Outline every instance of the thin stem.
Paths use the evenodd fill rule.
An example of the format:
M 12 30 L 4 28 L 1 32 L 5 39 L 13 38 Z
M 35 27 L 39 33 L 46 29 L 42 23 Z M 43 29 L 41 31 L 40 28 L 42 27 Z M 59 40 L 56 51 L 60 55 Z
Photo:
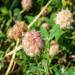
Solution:
M 15 57 L 17 48 L 19 43 L 19 38 L 16 43 L 16 45 L 14 49 L 14 52 L 11 59 L 10 63 L 6 72 L 5 75 L 8 75 L 13 64 Z
M 12 67 L 11 71 L 12 73 L 15 68 L 16 64 L 16 63 L 15 61 Z
M 48 2 L 40 12 L 34 19 L 29 25 L 28 28 L 30 29 L 33 25 L 38 19 L 42 14 L 52 1 L 53 0 L 49 0 Z
M 30 29 L 33 25 L 38 19 L 42 14 L 52 1 L 53 0 L 49 0 L 48 2 L 41 11 L 34 19 L 29 25 L 28 28 Z M 16 50 L 12 50 L 12 51 L 5 55 L 5 57 L 6 57 L 13 54 L 15 51 Z M 17 48 L 16 52 L 22 48 L 22 46 L 21 46 L 17 47 Z M 21 15 L 25 10 L 22 10 L 24 11 L 20 12 Z
M 11 61 L 7 70 L 5 74 L 6 75 L 8 75 L 11 68 L 13 64 L 15 57 L 16 53 L 14 53 L 12 57 Z
M 15 50 L 12 50 L 12 51 L 6 54 L 5 57 L 9 57 L 8 56 L 13 54 L 14 52 L 15 54 Z M 16 48 L 16 52 L 20 50 L 22 47 L 21 45 Z
M 11 10 L 13 8 L 16 2 L 16 0 L 14 0 L 10 8 Z
M 25 9 L 24 9 L 20 11 L 17 17 L 21 16 L 25 11 Z M 13 16 L 13 20 L 16 24 L 16 20 Z
M 11 44 L 7 49 L 5 53 L 5 55 L 8 53 L 11 48 L 12 46 L 13 48 L 13 43 L 11 43 Z
M 22 15 L 20 14 L 24 13 L 25 9 L 21 10 L 23 11 L 20 11 L 19 15 Z

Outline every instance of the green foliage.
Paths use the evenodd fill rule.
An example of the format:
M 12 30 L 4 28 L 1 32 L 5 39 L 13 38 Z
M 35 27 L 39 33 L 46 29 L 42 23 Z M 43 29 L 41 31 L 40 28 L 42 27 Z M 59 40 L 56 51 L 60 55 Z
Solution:
M 6 7 L 2 7 L 0 11 L 1 11 L 3 15 L 7 15 L 8 13 L 8 9 Z
M 69 68 L 67 69 L 66 70 L 64 74 L 65 75 L 74 75 L 75 74 L 73 70 L 74 69 Z
M 41 27 L 40 30 L 41 36 L 46 40 L 48 40 L 49 34 L 47 30 L 45 28 Z
M 41 53 L 38 56 L 32 57 L 27 56 L 22 48 L 20 51 L 16 52 L 15 61 L 14 59 L 15 66 L 13 65 L 10 71 L 10 74 L 8 75 L 75 75 L 75 0 L 52 0 L 51 4 L 47 7 L 48 13 L 46 16 L 42 16 L 38 17 L 38 18 L 35 23 L 34 22 L 32 26 L 29 31 L 35 30 L 39 31 L 44 42 L 44 47 L 41 51 L 40 49 Z M 31 24 L 37 15 L 38 14 L 40 13 L 41 9 L 41 8 L 45 6 L 49 0 L 32 0 L 33 2 L 32 8 L 28 11 L 24 11 L 21 15 L 21 13 L 23 10 L 21 3 L 22 0 L 0 0 L 0 75 L 4 75 L 6 71 L 11 60 L 12 55 L 5 57 L 6 54 L 11 51 L 15 48 L 16 41 L 11 40 L 6 36 L 8 35 L 8 31 L 16 22 L 21 20 L 26 22 L 27 24 L 28 27 L 30 23 Z M 73 22 L 69 28 L 64 29 L 60 29 L 59 24 L 58 26 L 55 22 L 55 19 L 57 12 L 63 9 L 65 9 L 67 8 L 72 12 L 73 18 Z M 57 42 L 59 46 L 60 52 L 56 55 L 54 57 L 50 57 L 49 54 L 49 50 L 51 46 L 50 44 L 52 40 L 58 41 Z M 50 29 L 48 30 L 40 25 L 42 25 L 42 23 L 48 23 L 50 27 Z M 66 56 L 60 63 L 59 61 L 65 56 Z M 64 70 L 63 74 L 62 72 L 62 67 Z M 22 41 L 22 39 L 20 39 L 20 42 L 19 45 Z M 72 55 L 74 55 L 73 59 L 72 56 Z M 43 14 L 45 12 L 44 10 Z M 15 43 L 14 44 L 14 45 L 11 44 Z M 67 62 L 64 62 L 65 61 Z

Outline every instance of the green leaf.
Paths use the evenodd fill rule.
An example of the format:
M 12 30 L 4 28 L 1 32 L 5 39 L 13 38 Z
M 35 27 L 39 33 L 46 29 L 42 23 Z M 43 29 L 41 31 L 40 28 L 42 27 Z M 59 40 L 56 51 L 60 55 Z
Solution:
M 66 69 L 66 70 L 64 75 L 75 75 L 73 70 L 70 68 Z
M 10 26 L 12 22 L 12 19 L 9 19 L 6 24 L 8 26 Z
M 61 1 L 62 0 L 52 0 L 52 3 L 53 7 L 58 8 L 60 8 L 62 4 Z
M 41 27 L 40 28 L 40 32 L 42 37 L 46 40 L 48 40 L 49 35 L 47 30 L 45 28 Z
M 9 0 L 3 0 L 1 1 L 5 4 L 7 4 Z
M 5 37 L 5 34 L 2 33 L 2 31 L 0 31 L 0 39 Z
M 49 40 L 53 39 L 55 37 L 56 40 L 58 41 L 60 37 L 64 32 L 62 31 L 58 25 L 54 25 L 51 31 L 50 32 Z
M 20 12 L 20 9 L 19 8 L 15 8 L 14 11 L 14 16 L 18 16 Z
M 2 51 L 0 51 L 0 61 L 2 61 L 4 59 L 3 54 L 4 56 L 4 52 Z
M 0 10 L 1 11 L 3 15 L 7 15 L 8 13 L 8 9 L 6 7 L 2 7 Z
M 49 14 L 52 10 L 52 7 L 50 5 L 48 8 L 48 9 Z
M 29 15 L 25 16 L 24 17 L 29 23 L 33 21 L 32 20 L 35 18 L 32 16 L 27 16 Z
M 4 52 L 0 50 L 0 71 L 4 66 L 4 60 L 3 62 L 4 58 Z
M 58 41 L 60 37 L 64 32 L 65 31 L 61 30 L 59 26 L 57 24 L 57 30 L 55 34 L 55 39 Z
M 17 8 L 15 9 L 14 10 L 14 15 L 16 20 L 21 20 L 20 10 L 21 9 Z
M 54 25 L 51 31 L 50 30 L 49 40 L 53 39 L 54 38 L 58 28 L 57 29 L 57 25 Z
M 43 59 L 42 61 L 42 65 L 44 69 L 44 72 L 47 73 L 48 73 L 48 65 L 47 60 Z
M 46 17 L 42 17 L 42 19 L 48 23 L 49 23 L 50 27 L 51 25 L 50 19 Z
M 54 13 L 50 16 L 50 20 L 49 23 L 52 27 L 53 26 L 55 25 L 55 21 L 54 20 L 56 16 L 56 14 Z
M 0 24 L 2 22 L 4 18 L 2 14 L 0 14 Z
M 55 65 L 53 69 L 55 73 L 55 75 L 61 75 L 61 72 L 60 65 Z

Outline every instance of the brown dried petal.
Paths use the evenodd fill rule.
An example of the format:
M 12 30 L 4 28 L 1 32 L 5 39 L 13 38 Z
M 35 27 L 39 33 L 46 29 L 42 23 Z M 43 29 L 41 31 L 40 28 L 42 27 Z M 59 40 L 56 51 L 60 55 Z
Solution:
M 18 21 L 20 22 L 16 22 L 16 23 L 13 27 L 8 30 L 7 36 L 11 39 L 16 40 L 17 38 L 21 38 L 23 33 L 25 33 L 27 30 L 28 29 L 26 23 L 23 21 Z

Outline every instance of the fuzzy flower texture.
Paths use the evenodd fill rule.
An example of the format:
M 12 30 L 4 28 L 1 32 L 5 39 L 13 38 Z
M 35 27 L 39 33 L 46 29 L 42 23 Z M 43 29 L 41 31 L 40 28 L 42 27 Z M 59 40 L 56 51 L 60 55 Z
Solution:
M 57 13 L 55 20 L 56 24 L 58 24 L 62 30 L 63 29 L 67 27 L 67 26 L 71 26 L 70 25 L 73 21 L 72 13 L 67 9 L 65 11 L 64 9 L 62 10 L 61 11 Z
M 59 47 L 58 43 L 54 40 L 51 41 L 51 46 L 49 50 L 49 55 L 52 56 L 53 56 L 59 53 Z
M 32 57 L 38 55 L 40 52 L 40 48 L 41 50 L 44 46 L 43 41 L 41 37 L 39 32 L 37 31 L 32 31 L 30 32 L 26 32 L 22 40 L 22 45 L 24 49 L 24 50 L 27 55 Z
M 32 0 L 22 0 L 21 2 L 22 8 L 28 11 L 29 10 L 32 8 Z
M 27 30 L 28 29 L 26 23 L 23 21 L 19 21 L 18 23 L 17 21 L 15 25 L 12 25 L 14 26 L 10 28 L 7 33 L 8 38 L 13 39 L 11 40 L 15 40 L 22 37 L 23 33 L 25 33 Z

